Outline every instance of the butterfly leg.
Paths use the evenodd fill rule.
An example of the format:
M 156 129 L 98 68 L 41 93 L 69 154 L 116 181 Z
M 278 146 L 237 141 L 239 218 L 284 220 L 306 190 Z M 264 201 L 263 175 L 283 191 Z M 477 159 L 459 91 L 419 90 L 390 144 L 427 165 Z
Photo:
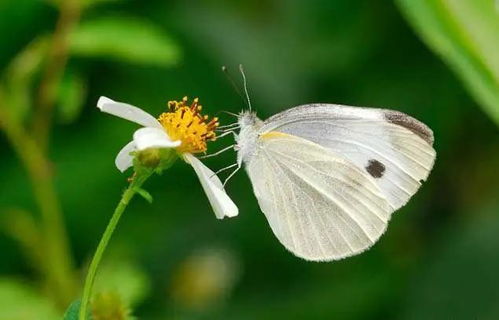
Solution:
M 233 134 L 235 137 L 236 133 L 232 130 L 228 130 L 230 131 L 225 131 L 221 134 L 217 136 L 217 138 L 221 138 L 230 134 Z
M 241 166 L 239 163 L 236 163 L 237 167 L 225 180 L 223 184 L 224 188 L 226 184 L 229 180 L 233 176 L 240 170 Z M 235 165 L 230 166 L 232 167 Z
M 201 159 L 213 157 L 218 155 L 228 150 L 233 149 L 235 145 L 231 145 L 227 147 L 216 152 L 212 154 L 201 156 L 197 158 L 200 159 Z
M 212 176 L 218 175 L 220 173 L 234 167 L 238 165 L 237 163 L 230 165 L 221 169 L 220 169 L 213 174 Z
M 239 123 L 236 122 L 234 123 L 222 126 L 218 126 L 217 129 L 218 130 L 225 130 L 231 128 L 237 128 L 239 127 Z

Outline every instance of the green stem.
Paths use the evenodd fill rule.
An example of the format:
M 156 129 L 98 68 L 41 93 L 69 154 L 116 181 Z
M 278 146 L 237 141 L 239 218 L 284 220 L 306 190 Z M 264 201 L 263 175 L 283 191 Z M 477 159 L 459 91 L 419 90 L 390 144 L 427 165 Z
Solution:
M 56 102 L 58 91 L 58 87 L 65 71 L 70 54 L 71 34 L 73 30 L 77 25 L 79 21 L 81 13 L 81 0 L 65 0 L 60 2 L 60 13 L 55 30 L 52 37 L 50 50 L 48 53 L 46 66 L 38 90 L 38 96 L 36 100 L 38 109 L 33 120 L 33 135 L 42 150 L 46 151 L 52 121 L 53 113 Z
M 25 167 L 32 186 L 35 199 L 40 209 L 42 218 L 43 248 L 46 258 L 43 266 L 49 287 L 58 303 L 62 306 L 67 305 L 68 301 L 74 294 L 75 284 L 73 280 L 73 265 L 62 215 L 62 211 L 55 188 L 52 175 L 51 164 L 37 144 L 20 124 L 14 120 L 9 111 L 3 104 L 2 88 L 0 88 L 0 127 L 5 133 L 13 149 Z
M 92 292 L 92 290 L 98 266 L 105 250 L 114 231 L 123 213 L 129 203 L 137 192 L 137 191 L 150 175 L 149 174 L 135 176 L 127 189 L 126 189 L 111 218 L 97 247 L 96 251 L 91 262 L 85 281 L 81 305 L 79 312 L 79 320 L 86 320 L 87 309 Z

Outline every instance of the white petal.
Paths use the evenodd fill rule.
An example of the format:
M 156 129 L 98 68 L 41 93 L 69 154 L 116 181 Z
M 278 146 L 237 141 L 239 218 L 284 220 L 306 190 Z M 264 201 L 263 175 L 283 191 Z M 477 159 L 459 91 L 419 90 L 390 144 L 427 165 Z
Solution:
M 190 164 L 191 164 L 195 171 L 208 198 L 217 218 L 222 219 L 225 217 L 233 217 L 238 215 L 238 208 L 229 197 L 226 193 L 221 182 L 217 176 L 197 158 L 190 154 L 185 154 L 184 159 Z
M 127 169 L 133 165 L 133 157 L 130 153 L 136 150 L 136 146 L 135 141 L 131 141 L 121 149 L 116 157 L 115 162 L 116 167 L 122 172 L 123 172 Z
M 97 107 L 102 111 L 147 127 L 163 128 L 160 124 L 157 119 L 148 113 L 137 107 L 124 103 L 114 101 L 106 97 L 101 96 L 97 103 Z
M 150 148 L 173 148 L 179 146 L 181 143 L 181 141 L 172 141 L 165 131 L 162 129 L 147 127 L 138 129 L 134 134 L 134 140 L 137 150 L 142 150 Z

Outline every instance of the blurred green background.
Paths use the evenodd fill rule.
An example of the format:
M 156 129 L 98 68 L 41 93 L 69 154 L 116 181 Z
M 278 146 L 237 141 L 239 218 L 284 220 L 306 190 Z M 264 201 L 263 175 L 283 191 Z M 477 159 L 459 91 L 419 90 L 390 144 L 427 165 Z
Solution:
M 0 320 L 60 319 L 68 304 L 79 296 L 87 264 L 132 172 L 122 174 L 113 166 L 116 152 L 131 139 L 135 125 L 99 112 L 95 105 L 101 95 L 136 105 L 155 115 L 165 110 L 167 100 L 199 97 L 206 113 L 221 116 L 222 126 L 235 120 L 219 110 L 238 112 L 245 106 L 219 69 L 226 64 L 238 80 L 237 64 L 244 63 L 253 104 L 261 119 L 300 103 L 325 102 L 389 108 L 405 112 L 428 124 L 434 130 L 437 162 L 428 180 L 408 204 L 393 216 L 387 232 L 373 248 L 358 256 L 331 263 L 310 263 L 294 257 L 277 242 L 259 209 L 246 174 L 240 171 L 226 187 L 241 211 L 237 218 L 217 221 L 192 169 L 180 161 L 163 175 L 150 178 L 145 187 L 155 198 L 151 205 L 138 196 L 124 214 L 103 261 L 93 309 L 102 309 L 100 319 L 124 319 L 125 310 L 142 319 L 499 319 L 499 11 L 492 0 L 461 1 L 455 0 L 355 0 L 164 1 L 114 0 L 0 0 Z M 215 170 L 233 163 L 236 154 L 229 152 L 204 162 Z M 232 143 L 227 136 L 208 146 L 212 152 Z

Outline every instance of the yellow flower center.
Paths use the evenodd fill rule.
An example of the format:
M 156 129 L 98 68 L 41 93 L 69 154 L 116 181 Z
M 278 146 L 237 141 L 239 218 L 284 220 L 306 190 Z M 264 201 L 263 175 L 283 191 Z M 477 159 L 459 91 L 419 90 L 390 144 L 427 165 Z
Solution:
M 169 112 L 162 113 L 158 119 L 169 136 L 173 141 L 180 140 L 182 144 L 176 149 L 180 153 L 198 153 L 207 151 L 207 141 L 214 141 L 216 138 L 215 130 L 219 124 L 216 117 L 208 121 L 208 116 L 199 114 L 202 108 L 197 97 L 189 106 L 187 103 L 189 98 L 185 97 L 180 101 L 168 101 Z

